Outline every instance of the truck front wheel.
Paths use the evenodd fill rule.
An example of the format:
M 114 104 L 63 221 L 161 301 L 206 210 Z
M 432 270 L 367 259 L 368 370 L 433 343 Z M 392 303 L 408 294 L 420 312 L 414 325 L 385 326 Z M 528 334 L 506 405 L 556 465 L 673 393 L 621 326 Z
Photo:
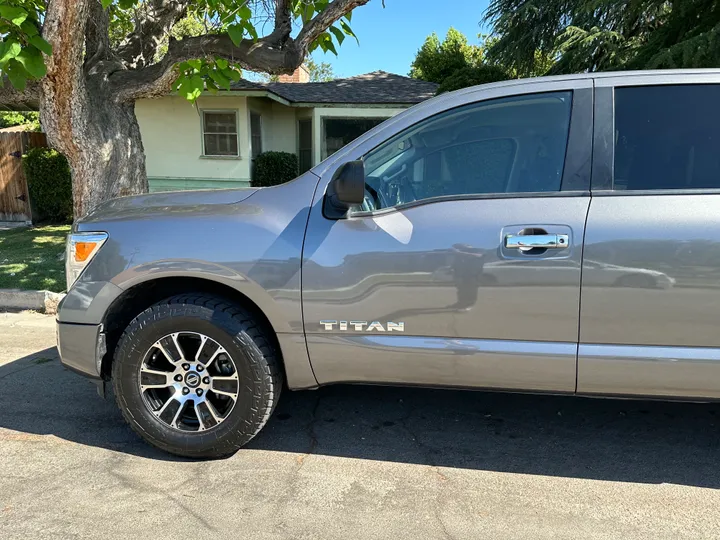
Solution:
M 117 403 L 125 419 L 134 430 L 152 445 L 177 455 L 198 458 L 217 458 L 232 454 L 254 437 L 266 423 L 277 403 L 282 385 L 282 375 L 273 340 L 249 312 L 220 298 L 197 294 L 171 297 L 145 310 L 129 324 L 118 343 L 112 369 L 112 381 Z

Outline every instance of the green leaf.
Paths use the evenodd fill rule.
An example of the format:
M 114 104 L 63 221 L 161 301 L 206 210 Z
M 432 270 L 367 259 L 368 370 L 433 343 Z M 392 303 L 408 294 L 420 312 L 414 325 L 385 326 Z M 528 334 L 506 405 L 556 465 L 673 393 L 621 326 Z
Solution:
M 194 75 L 190 78 L 185 80 L 180 86 L 179 91 L 187 100 L 191 101 L 195 101 L 201 94 L 204 87 L 204 82 L 202 78 L 198 75 Z
M 222 58 L 216 58 L 216 64 L 220 70 L 226 70 L 228 67 L 228 62 L 226 59 Z
M 17 55 L 16 60 L 20 62 L 28 73 L 33 77 L 37 79 L 42 78 L 47 72 L 43 57 L 37 49 L 33 49 L 25 48 Z
M 36 23 L 30 20 L 25 20 L 20 26 L 21 30 L 29 37 L 35 36 L 39 35 L 38 27 Z
M 345 34 L 355 38 L 359 46 L 359 40 L 357 36 L 354 33 L 351 28 L 345 21 L 341 21 L 340 24 L 341 28 Z
M 334 54 L 336 56 L 338 56 L 338 54 L 334 44 L 331 40 L 328 39 L 325 43 L 326 43 L 326 51 L 328 50 Z
M 105 10 L 106 9 L 112 4 L 113 0 L 101 0 L 102 6 Z
M 11 59 L 16 57 L 20 53 L 22 49 L 20 44 L 16 41 L 11 38 L 6 41 L 2 43 L 2 48 L 0 48 L 0 65 L 3 65 Z
M 27 74 L 22 65 L 13 58 L 8 64 L 5 71 L 11 83 L 17 90 L 22 91 L 24 90 L 26 86 Z
M 19 7 L 4 5 L 0 7 L 0 17 L 7 19 L 15 25 L 19 26 L 28 18 L 28 12 L 24 9 Z
M 352 16 L 352 11 L 350 11 L 343 17 L 349 22 L 351 22 Z
M 217 83 L 218 86 L 227 90 L 231 89 L 230 88 L 230 79 L 228 78 L 222 73 L 218 71 L 210 71 L 209 74 L 210 78 Z
M 195 70 L 200 71 L 202 67 L 202 61 L 199 59 L 191 59 L 187 61 L 187 64 Z
M 28 39 L 30 43 L 43 52 L 48 55 L 52 55 L 52 48 L 50 44 L 40 36 L 34 36 Z
M 236 24 L 228 26 L 227 31 L 230 38 L 235 46 L 239 46 L 242 40 L 244 32 L 242 26 Z
M 122 9 L 129 9 L 134 6 L 137 2 L 137 0 L 119 0 L 119 7 Z
M 237 14 L 241 19 L 249 20 L 252 16 L 252 12 L 250 8 L 246 5 L 243 5 L 238 9 Z
M 314 13 L 314 7 L 310 4 L 306 4 L 303 9 L 301 14 L 301 18 L 303 23 L 304 24 L 310 21 Z
M 253 40 L 257 40 L 258 39 L 258 35 L 256 30 L 253 24 L 249 21 L 247 21 L 244 25 L 245 28 L 253 39 Z
M 230 78 L 233 82 L 238 82 L 242 78 L 242 74 L 239 70 L 231 68 L 226 71 L 224 71 L 224 74 Z
M 339 45 L 341 45 L 345 38 L 345 34 L 339 29 L 332 25 L 329 29 L 333 34 L 337 40 Z

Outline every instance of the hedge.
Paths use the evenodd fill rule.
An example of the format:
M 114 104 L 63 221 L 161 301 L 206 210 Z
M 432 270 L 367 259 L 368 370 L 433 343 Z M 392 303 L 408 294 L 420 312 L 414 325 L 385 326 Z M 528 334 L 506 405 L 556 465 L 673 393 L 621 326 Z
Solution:
M 255 158 L 253 176 L 250 184 L 254 187 L 267 187 L 285 183 L 297 177 L 298 175 L 298 159 L 295 154 L 284 152 L 269 151 L 260 154 Z
M 56 151 L 48 148 L 31 148 L 23 158 L 23 165 L 28 184 L 29 193 L 34 215 L 42 219 L 57 222 L 72 222 L 73 216 L 72 185 L 70 170 L 66 158 Z

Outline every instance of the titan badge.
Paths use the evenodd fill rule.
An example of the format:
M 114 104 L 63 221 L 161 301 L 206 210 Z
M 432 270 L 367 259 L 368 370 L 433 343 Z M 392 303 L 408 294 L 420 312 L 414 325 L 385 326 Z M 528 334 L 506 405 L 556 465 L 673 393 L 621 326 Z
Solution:
M 350 321 L 324 320 L 319 322 L 326 331 L 334 331 L 336 328 L 341 331 L 348 331 L 348 330 L 360 332 L 364 331 L 369 332 L 373 331 L 384 332 L 391 332 L 395 331 L 400 332 L 404 332 L 404 322 L 388 322 L 383 325 L 383 323 L 377 321 L 373 321 L 369 323 L 366 321 Z

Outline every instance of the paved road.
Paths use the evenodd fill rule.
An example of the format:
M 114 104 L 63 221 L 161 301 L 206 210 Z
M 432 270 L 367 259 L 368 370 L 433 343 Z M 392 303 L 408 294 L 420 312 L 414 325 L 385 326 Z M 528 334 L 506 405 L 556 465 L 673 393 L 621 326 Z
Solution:
M 245 449 L 226 461 L 200 462 L 176 459 L 147 447 L 124 425 L 112 403 L 99 400 L 92 385 L 61 367 L 53 345 L 54 330 L 51 318 L 30 314 L 0 314 L 0 536 L 4 539 L 27 538 L 297 538 L 407 539 L 524 538 L 720 538 L 720 405 L 646 403 L 434 390 L 339 386 L 303 393 L 286 393 L 268 427 Z

